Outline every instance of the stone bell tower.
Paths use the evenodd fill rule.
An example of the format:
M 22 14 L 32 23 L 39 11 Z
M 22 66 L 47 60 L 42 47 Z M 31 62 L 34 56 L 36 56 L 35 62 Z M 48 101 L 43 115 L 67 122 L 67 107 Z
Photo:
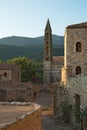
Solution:
M 44 64 L 43 77 L 44 83 L 51 83 L 52 81 L 52 32 L 49 20 L 48 18 L 47 23 L 45 28 L 44 39 Z

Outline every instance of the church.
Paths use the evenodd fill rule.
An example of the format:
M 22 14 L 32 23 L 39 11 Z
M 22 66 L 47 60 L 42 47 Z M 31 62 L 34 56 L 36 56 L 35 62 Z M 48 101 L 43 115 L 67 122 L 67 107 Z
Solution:
M 52 32 L 50 24 L 48 19 L 47 24 L 45 29 L 44 42 L 44 83 L 50 83 L 57 82 L 58 84 L 56 88 L 55 95 L 54 104 L 55 102 L 54 107 L 55 114 L 58 118 L 62 119 L 61 118 L 65 120 L 65 122 L 70 122 L 75 127 L 79 126 L 78 127 L 78 130 L 84 127 L 85 130 L 87 130 L 87 22 L 78 24 L 68 25 L 65 30 L 64 41 L 64 57 L 59 58 L 55 57 L 55 60 L 52 56 Z M 57 61 L 55 65 L 54 63 L 56 58 L 58 61 L 60 58 L 60 65 Z
M 62 56 L 53 56 L 52 53 L 52 31 L 51 26 L 48 18 L 47 23 L 45 28 L 44 39 L 44 60 L 43 67 L 44 65 L 43 70 L 43 80 L 45 84 L 47 84 L 60 81 L 61 79 L 61 69 L 64 63 L 64 57 Z

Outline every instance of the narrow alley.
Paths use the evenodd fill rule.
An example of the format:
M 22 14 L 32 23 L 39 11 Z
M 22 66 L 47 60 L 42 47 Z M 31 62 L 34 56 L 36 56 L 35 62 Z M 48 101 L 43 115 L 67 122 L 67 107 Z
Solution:
M 36 98 L 36 102 L 42 106 L 42 130 L 70 130 L 70 128 L 69 128 L 58 122 L 58 121 L 53 114 L 53 96 L 48 90 L 44 89 L 45 90 L 40 90 L 37 94 Z

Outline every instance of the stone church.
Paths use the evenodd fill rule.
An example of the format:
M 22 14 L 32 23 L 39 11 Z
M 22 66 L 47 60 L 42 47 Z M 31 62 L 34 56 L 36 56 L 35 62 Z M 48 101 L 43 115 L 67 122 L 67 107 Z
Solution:
M 47 23 L 45 28 L 44 39 L 44 56 L 43 71 L 43 80 L 45 84 L 47 84 L 55 82 L 60 81 L 61 77 L 61 69 L 63 65 L 64 61 L 64 60 L 63 56 L 53 56 L 52 53 L 52 31 L 49 20 L 48 18 Z
M 59 118 L 65 118 L 65 122 L 70 122 L 74 125 L 72 126 L 78 126 L 80 130 L 82 126 L 85 129 L 87 129 L 87 23 L 83 23 L 71 25 L 67 26 L 65 30 L 64 41 L 64 61 L 61 65 L 60 68 L 58 64 L 56 64 L 56 68 L 54 71 L 55 74 L 53 76 L 53 67 L 52 48 L 52 31 L 50 26 L 49 19 L 48 21 L 45 30 L 45 35 L 44 44 L 45 48 L 44 61 L 44 82 L 47 83 L 45 82 L 51 83 L 51 80 L 55 79 L 55 76 L 60 77 L 60 80 L 56 88 L 54 99 L 54 109 L 55 115 Z M 57 81 L 56 79 L 55 83 Z

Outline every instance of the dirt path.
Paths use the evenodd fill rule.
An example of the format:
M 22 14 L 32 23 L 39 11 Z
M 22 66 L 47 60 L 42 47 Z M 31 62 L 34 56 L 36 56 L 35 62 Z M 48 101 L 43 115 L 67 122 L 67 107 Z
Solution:
M 36 98 L 36 102 L 41 105 L 42 105 L 42 130 L 71 130 L 67 127 L 64 127 L 60 125 L 59 124 L 57 120 L 54 116 L 53 113 L 53 108 L 52 110 L 53 106 L 53 97 L 50 93 L 50 92 L 46 90 L 41 90 L 43 91 L 38 92 Z

